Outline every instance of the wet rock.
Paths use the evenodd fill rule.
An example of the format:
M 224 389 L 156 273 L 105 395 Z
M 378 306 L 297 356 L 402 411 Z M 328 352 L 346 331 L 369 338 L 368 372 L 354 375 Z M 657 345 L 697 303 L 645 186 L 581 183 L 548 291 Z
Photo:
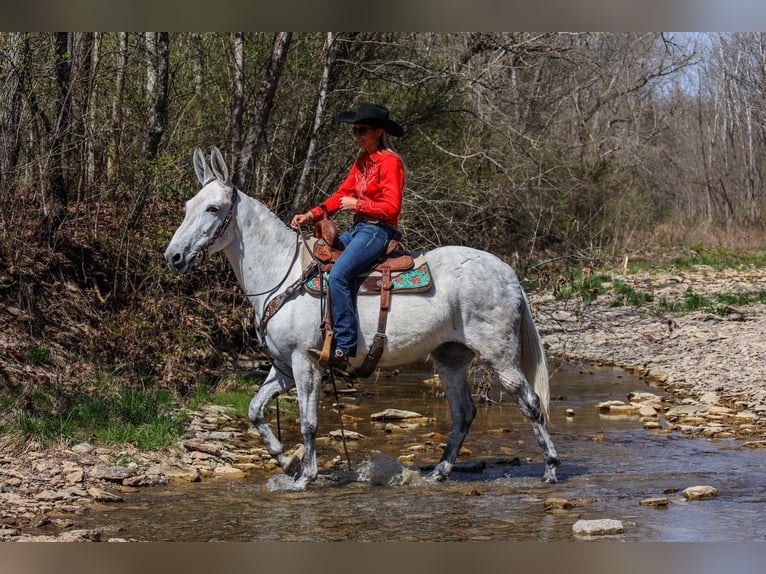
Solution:
M 669 497 L 665 496 L 661 497 L 654 497 L 643 499 L 638 503 L 642 506 L 657 507 L 666 507 L 669 505 L 670 501 Z
M 427 418 L 416 412 L 397 409 L 387 409 L 378 413 L 374 413 L 370 416 L 372 420 L 396 420 L 413 419 L 415 418 L 427 420 Z
M 612 519 L 597 519 L 595 520 L 578 520 L 573 526 L 573 532 L 575 536 L 582 537 L 588 537 L 609 536 L 622 534 L 624 531 L 623 523 L 621 521 Z
M 719 491 L 714 487 L 707 485 L 695 486 L 687 488 L 682 492 L 683 496 L 688 500 L 697 500 L 710 499 L 719 496 Z
M 757 440 L 755 441 L 748 441 L 743 443 L 743 447 L 750 448 L 766 448 L 766 440 Z
M 337 429 L 329 432 L 329 436 L 337 440 L 342 440 L 345 434 L 345 439 L 348 440 L 357 441 L 366 438 L 364 434 L 354 431 Z
M 574 508 L 575 504 L 569 500 L 563 498 L 549 497 L 544 500 L 544 508 L 546 511 L 555 510 L 568 510 Z
M 95 501 L 100 502 L 119 502 L 123 501 L 123 497 L 119 495 L 100 488 L 94 486 L 88 489 L 88 493 Z
M 218 478 L 233 479 L 240 479 L 244 477 L 245 473 L 241 469 L 228 465 L 221 465 L 223 466 L 216 467 L 213 472 L 213 475 Z

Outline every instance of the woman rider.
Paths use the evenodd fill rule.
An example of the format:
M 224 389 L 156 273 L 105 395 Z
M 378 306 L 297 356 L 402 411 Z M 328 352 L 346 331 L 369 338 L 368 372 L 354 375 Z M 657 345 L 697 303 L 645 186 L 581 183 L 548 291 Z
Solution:
M 356 355 L 358 321 L 351 286 L 357 275 L 370 268 L 384 252 L 390 239 L 394 236 L 401 209 L 404 180 L 404 170 L 401 158 L 392 150 L 387 135 L 403 136 L 403 128 L 389 117 L 389 110 L 383 106 L 362 102 L 355 111 L 342 112 L 337 118 L 337 122 L 352 124 L 352 134 L 361 152 L 344 181 L 332 196 L 307 212 L 295 215 L 290 223 L 293 229 L 321 219 L 325 211 L 330 217 L 339 211 L 352 212 L 354 216 L 353 227 L 338 238 L 346 246 L 328 276 L 334 336 L 328 365 L 345 369 L 349 358 Z M 317 361 L 321 351 L 312 348 L 309 352 Z

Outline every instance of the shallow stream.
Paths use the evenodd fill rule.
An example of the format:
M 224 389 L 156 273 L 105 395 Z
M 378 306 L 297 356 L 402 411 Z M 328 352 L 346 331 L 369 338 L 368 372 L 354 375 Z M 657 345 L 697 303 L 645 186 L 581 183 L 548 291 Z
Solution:
M 360 383 L 356 393 L 342 396 L 343 412 L 357 420 L 344 426 L 367 437 L 348 443 L 352 469 L 321 471 L 319 480 L 302 493 L 278 491 L 279 473 L 252 472 L 240 480 L 209 480 L 198 483 L 145 488 L 125 496 L 125 502 L 78 517 L 76 527 L 120 526 L 119 538 L 145 541 L 573 541 L 572 526 L 578 519 L 614 519 L 622 521 L 625 533 L 613 538 L 628 541 L 765 541 L 766 531 L 764 472 L 766 464 L 766 449 L 749 449 L 730 439 L 715 442 L 662 431 L 644 431 L 637 417 L 614 417 L 597 414 L 596 403 L 612 399 L 625 400 L 630 391 L 660 392 L 626 371 L 582 365 L 562 365 L 551 376 L 551 433 L 562 462 L 557 485 L 542 484 L 543 461 L 530 427 L 516 406 L 494 388 L 489 392 L 495 403 L 477 403 L 478 413 L 464 446 L 469 450 L 458 458 L 458 467 L 446 483 L 429 483 L 419 477 L 437 461 L 450 426 L 449 409 L 437 386 L 424 381 L 429 374 L 414 369 L 394 377 Z M 407 433 L 389 433 L 383 424 L 370 421 L 370 415 L 388 408 L 416 411 L 433 420 Z M 333 394 L 322 396 L 320 435 L 339 427 Z M 686 501 L 680 492 L 695 485 L 713 485 L 721 495 L 710 500 Z M 319 446 L 320 463 L 336 454 L 345 457 L 339 440 Z M 421 473 L 407 472 L 396 457 L 411 452 Z M 669 496 L 669 504 L 658 507 L 641 505 L 642 499 Z M 282 423 L 287 445 L 299 441 L 296 429 Z M 567 499 L 567 508 L 546 509 L 547 498 Z

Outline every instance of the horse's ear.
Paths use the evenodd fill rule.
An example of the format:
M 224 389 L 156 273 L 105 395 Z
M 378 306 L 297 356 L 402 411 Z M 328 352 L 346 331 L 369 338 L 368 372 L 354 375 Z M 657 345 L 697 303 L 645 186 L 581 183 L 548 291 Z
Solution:
M 202 151 L 200 148 L 196 148 L 193 155 L 193 162 L 195 173 L 201 185 L 204 185 L 210 178 L 210 169 L 207 164 Z
M 229 179 L 228 168 L 219 149 L 217 147 L 213 147 L 211 151 L 211 166 L 214 174 L 219 182 L 220 184 L 229 186 Z

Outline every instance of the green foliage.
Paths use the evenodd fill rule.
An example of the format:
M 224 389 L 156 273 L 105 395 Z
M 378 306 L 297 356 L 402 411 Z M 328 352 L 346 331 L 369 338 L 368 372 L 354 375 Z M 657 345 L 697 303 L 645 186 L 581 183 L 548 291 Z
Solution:
M 557 294 L 557 299 L 562 300 L 570 300 L 574 295 L 578 295 L 583 301 L 588 302 L 594 301 L 598 296 L 603 294 L 605 290 L 604 284 L 611 282 L 611 277 L 603 274 L 591 274 L 583 278 L 571 282 L 561 286 Z
M 29 348 L 26 353 L 27 359 L 32 363 L 38 365 L 48 365 L 52 363 L 52 361 L 50 353 L 46 347 L 42 345 L 36 345 L 36 346 Z
M 762 248 L 739 249 L 737 250 L 724 248 L 719 246 L 704 247 L 698 244 L 688 247 L 695 253 L 691 255 L 675 257 L 669 263 L 675 268 L 681 270 L 694 268 L 700 266 L 707 266 L 717 270 L 732 269 L 741 270 L 752 267 L 761 268 L 766 267 L 766 251 Z
M 3 432 L 18 433 L 27 439 L 35 439 L 45 444 L 63 440 L 69 442 L 88 440 L 111 444 L 130 443 L 141 449 L 155 449 L 175 442 L 185 429 L 185 419 L 175 411 L 177 407 L 167 390 L 146 390 L 126 388 L 111 395 L 80 399 L 64 409 L 50 408 L 43 396 L 35 397 L 38 407 L 33 409 L 18 409 L 15 426 L 5 426 Z
M 616 280 L 613 285 L 613 290 L 615 295 L 610 304 L 611 307 L 616 307 L 628 305 L 638 307 L 642 306 L 649 302 L 653 301 L 653 296 L 647 293 L 644 293 L 637 291 L 632 287 L 619 280 Z
M 247 419 L 249 412 L 249 405 L 257 389 L 257 384 L 262 381 L 257 381 L 250 377 L 236 377 L 226 381 L 220 385 L 224 389 L 216 389 L 211 381 L 202 380 L 198 383 L 189 399 L 189 407 L 195 409 L 204 404 L 209 404 L 227 407 L 231 415 Z M 279 400 L 279 407 L 281 415 L 298 417 L 297 403 L 292 395 L 287 395 L 271 401 L 267 407 L 266 412 L 276 412 L 276 401 Z

